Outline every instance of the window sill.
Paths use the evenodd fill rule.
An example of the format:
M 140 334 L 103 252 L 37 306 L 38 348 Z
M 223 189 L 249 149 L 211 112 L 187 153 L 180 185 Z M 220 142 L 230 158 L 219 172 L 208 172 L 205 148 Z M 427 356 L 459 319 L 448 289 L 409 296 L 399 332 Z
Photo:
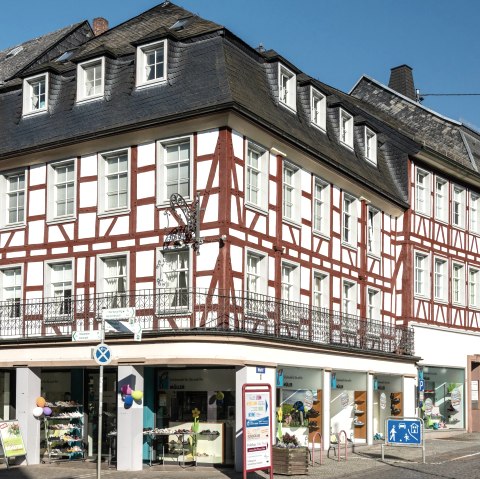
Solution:
M 246 209 L 247 209 L 255 211 L 255 212 L 267 215 L 268 213 L 268 209 L 263 207 L 264 206 L 259 206 L 252 203 L 247 202 L 246 201 L 244 205 Z
M 456 225 L 452 223 L 452 229 L 458 230 L 461 231 L 465 231 L 465 226 L 461 225 Z
M 294 220 L 286 217 L 282 217 L 282 223 L 289 224 L 287 225 L 293 226 L 299 228 L 301 228 L 301 223 Z
M 466 307 L 465 303 L 456 302 L 452 301 L 452 307 L 460 308 L 464 308 Z
M 76 215 L 72 215 L 72 216 L 59 217 L 57 218 L 47 219 L 46 222 L 47 225 L 52 225 L 65 223 L 70 222 L 75 222 L 77 219 Z
M 297 113 L 296 107 L 295 107 L 283 102 L 284 101 L 279 100 L 279 105 L 280 105 L 285 108 L 291 112 L 295 114 Z
M 367 257 L 371 258 L 375 260 L 381 260 L 381 253 L 373 252 L 367 252 Z
M 104 93 L 102 93 L 102 94 L 89 97 L 81 98 L 76 100 L 76 104 L 78 105 L 87 103 L 104 99 Z
M 439 218 L 435 217 L 434 219 L 439 223 L 440 223 L 446 226 L 448 225 L 448 220 L 446 219 Z
M 127 214 L 130 214 L 131 211 L 130 208 L 126 208 L 126 209 L 99 212 L 97 214 L 98 217 L 101 218 L 107 217 L 116 216 Z
M 425 300 L 430 300 L 430 297 L 424 294 L 416 293 L 414 293 L 414 299 Z
M 317 237 L 320 237 L 327 240 L 330 240 L 330 235 L 327 234 L 317 230 L 312 230 L 312 234 Z
M 38 115 L 44 114 L 48 112 L 48 107 L 46 107 L 41 109 L 33 111 L 25 112 L 22 115 L 23 118 L 29 118 L 34 117 Z
M 427 212 L 415 210 L 415 212 L 416 214 L 425 218 L 431 219 L 431 216 L 429 212 Z
M 310 122 L 313 127 L 325 134 L 326 134 L 326 127 L 320 125 L 312 121 Z
M 354 149 L 353 145 L 348 145 L 350 144 L 343 142 L 341 139 L 340 141 L 340 145 L 344 146 L 345 147 L 351 151 L 352 151 L 353 153 Z
M 358 251 L 358 246 L 356 246 L 352 244 L 342 240 L 342 246 L 343 246 L 349 249 L 354 251 Z
M 11 224 L 0 226 L 0 231 L 10 231 L 18 229 L 23 229 L 26 227 L 26 223 L 14 223 L 16 224 Z
M 167 83 L 167 79 L 166 78 L 162 78 L 160 79 L 152 80 L 139 83 L 135 85 L 136 90 L 142 90 L 151 87 L 168 84 Z

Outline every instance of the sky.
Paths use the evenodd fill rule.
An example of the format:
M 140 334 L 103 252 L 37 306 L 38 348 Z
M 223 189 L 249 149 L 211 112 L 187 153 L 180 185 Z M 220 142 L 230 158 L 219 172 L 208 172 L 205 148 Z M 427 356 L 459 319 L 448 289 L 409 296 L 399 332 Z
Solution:
M 466 124 L 480 132 L 480 36 L 477 31 L 480 15 L 480 1 L 475 0 L 177 0 L 174 3 L 204 18 L 222 25 L 253 47 L 262 45 L 267 49 L 274 49 L 305 73 L 347 93 L 363 74 L 387 85 L 391 68 L 405 63 L 413 68 L 415 87 L 423 94 L 479 94 L 459 96 L 425 96 L 422 104 L 443 115 Z M 42 0 L 41 5 L 35 0 L 3 0 L 0 12 L 0 51 L 71 24 L 104 16 L 112 27 L 162 2 L 162 0 Z

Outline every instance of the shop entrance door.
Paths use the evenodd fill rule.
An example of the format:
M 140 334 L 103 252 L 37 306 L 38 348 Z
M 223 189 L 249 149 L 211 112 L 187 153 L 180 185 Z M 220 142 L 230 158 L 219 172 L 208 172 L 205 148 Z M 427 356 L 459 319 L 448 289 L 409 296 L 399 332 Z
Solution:
M 87 369 L 85 376 L 85 392 L 86 396 L 85 401 L 86 406 L 85 411 L 86 417 L 85 422 L 87 427 L 86 434 L 88 457 L 96 456 L 98 448 L 98 421 L 99 377 L 99 370 Z M 103 414 L 102 435 L 102 451 L 103 455 L 107 455 L 109 446 L 108 439 L 108 433 L 115 429 L 116 431 L 117 401 L 116 386 L 117 376 L 116 369 L 110 368 L 104 368 Z
M 480 362 L 474 361 L 472 359 L 471 363 L 470 386 L 470 400 L 471 422 L 471 432 L 480 432 L 480 407 L 479 396 L 480 374 Z

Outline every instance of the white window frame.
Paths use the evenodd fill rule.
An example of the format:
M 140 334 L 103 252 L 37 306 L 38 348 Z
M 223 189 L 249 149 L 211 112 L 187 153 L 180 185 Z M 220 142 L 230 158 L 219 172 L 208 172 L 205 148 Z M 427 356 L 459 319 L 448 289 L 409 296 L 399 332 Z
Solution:
M 314 270 L 312 274 L 312 303 L 313 307 L 317 308 L 326 309 L 330 309 L 330 300 L 329 285 L 330 278 L 329 274 L 318 270 Z
M 98 154 L 98 215 L 113 215 L 125 213 L 130 211 L 131 184 L 131 153 L 130 148 L 126 148 L 113 151 L 103 152 Z M 108 205 L 108 183 L 107 185 L 108 176 L 120 175 L 126 174 L 127 178 L 127 187 L 126 194 L 127 198 L 126 205 L 117 207 L 109 208 Z M 125 173 L 124 171 L 116 173 L 108 173 L 107 168 L 107 163 L 109 159 L 121 156 L 122 154 L 127 154 L 127 167 Z
M 300 302 L 300 267 L 298 264 L 287 261 L 282 261 L 281 266 L 281 299 L 287 301 Z M 288 279 L 285 273 L 289 272 Z
M 381 254 L 381 214 L 380 210 L 376 208 L 369 205 L 367 208 L 367 253 L 371 255 L 378 256 Z
M 469 216 L 470 224 L 470 232 L 476 234 L 480 234 L 480 194 L 474 192 L 470 192 Z
M 380 290 L 374 288 L 368 287 L 367 290 L 367 297 L 366 306 L 367 320 L 372 321 L 381 321 L 381 313 L 382 299 L 382 295 Z
M 365 144 L 365 158 L 369 161 L 375 165 L 377 165 L 377 135 L 374 131 L 367 127 L 365 127 L 364 146 Z
M 415 212 L 426 215 L 430 215 L 431 189 L 431 174 L 427 171 L 416 167 L 415 182 Z
M 301 171 L 298 167 L 286 160 L 285 159 L 282 169 L 282 213 L 283 219 L 290 222 L 299 223 L 301 192 Z M 286 172 L 287 170 L 292 172 L 291 181 L 286 181 Z M 290 201 L 287 202 L 287 193 L 290 193 Z M 287 214 L 287 207 L 291 212 L 291 214 Z
M 414 296 L 425 298 L 429 297 L 430 279 L 430 258 L 428 253 L 423 252 L 419 251 L 414 251 Z
M 192 254 L 192 249 L 180 248 L 178 249 L 157 249 L 157 265 L 156 290 L 161 293 L 163 289 L 166 296 L 171 295 L 172 297 L 167 299 L 166 303 L 162 305 L 158 312 L 160 314 L 171 312 L 177 312 L 182 313 L 191 309 L 190 293 L 192 286 L 193 275 Z M 173 288 L 168 288 L 164 279 L 166 259 L 167 256 L 179 255 L 182 254 L 187 260 L 187 268 L 177 268 L 174 272 L 187 271 L 186 285 L 181 287 L 177 286 Z M 183 297 L 177 295 L 178 291 L 182 289 L 186 290 Z
M 82 62 L 77 65 L 77 102 L 83 102 L 98 99 L 104 97 L 105 75 L 105 57 L 101 57 Z M 86 86 L 87 86 L 86 81 L 87 83 L 86 74 L 87 70 L 100 64 L 100 69 L 101 75 L 100 82 L 99 91 L 94 93 L 88 94 Z
M 435 181 L 435 216 L 436 220 L 443 222 L 448 222 L 448 182 L 444 179 L 436 176 Z
M 126 293 L 129 291 L 130 265 L 129 266 L 130 256 L 128 251 L 124 251 L 108 254 L 104 254 L 97 256 L 96 265 L 96 292 L 102 294 L 107 295 L 111 294 L 111 298 L 106 302 L 109 308 L 124 307 L 128 307 L 128 296 Z M 125 276 L 125 292 L 119 291 L 108 291 L 105 284 L 106 278 L 106 261 L 115 260 L 113 259 L 124 258 L 126 271 L 120 276 Z
M 45 263 L 44 278 L 44 297 L 51 299 L 51 307 L 47 308 L 47 313 L 48 319 L 54 320 L 60 318 L 68 316 L 73 317 L 73 308 L 75 292 L 74 278 L 75 280 L 74 261 L 70 258 L 65 258 L 65 259 L 53 261 L 49 261 Z M 71 280 L 70 297 L 66 296 L 59 299 L 55 299 L 55 289 L 53 280 L 54 278 L 54 266 L 65 265 L 69 264 L 71 268 Z
M 353 116 L 344 109 L 340 108 L 339 111 L 339 137 L 340 143 L 349 148 L 353 149 L 354 144 L 353 143 Z
M 325 95 L 324 95 L 314 88 L 310 86 L 310 98 L 311 120 L 312 125 L 316 127 L 325 132 L 326 130 L 326 99 Z
M 453 184 L 452 187 L 452 226 L 463 229 L 465 227 L 466 205 L 466 189 L 458 185 Z
M 341 311 L 343 315 L 358 316 L 358 286 L 356 282 L 350 280 L 342 279 L 341 304 Z
M 476 308 L 480 308 L 480 269 L 472 267 L 469 267 L 468 272 L 468 303 L 469 307 Z
M 358 234 L 357 236 L 358 222 L 357 198 L 345 192 L 343 193 L 342 210 L 342 242 L 356 248 L 358 245 Z
M 247 249 L 245 257 L 245 291 L 248 298 L 252 294 L 254 299 L 256 296 L 261 295 L 265 296 L 267 294 L 268 282 L 268 256 L 264 253 L 251 249 Z M 257 261 L 256 262 L 257 271 L 253 271 L 252 268 L 253 260 Z M 254 281 L 255 289 L 251 289 L 252 281 Z
M 452 303 L 458 305 L 465 305 L 465 265 L 461 263 L 452 262 L 452 278 L 451 282 L 452 294 Z
M 28 192 L 28 169 L 20 169 L 6 172 L 0 175 L 0 229 L 11 229 L 25 226 L 26 224 Z M 18 208 L 17 206 L 17 212 L 23 209 L 23 220 L 12 222 L 9 221 L 10 195 L 13 197 L 14 190 L 10 190 L 9 182 L 9 178 L 24 174 L 23 203 L 23 208 Z M 22 190 L 17 190 L 17 199 L 18 197 Z
M 0 268 L 0 292 L 1 300 L 7 307 L 6 316 L 2 316 L 2 319 L 18 318 L 22 316 L 23 290 L 23 286 L 24 272 L 23 265 L 19 264 L 13 264 Z M 5 280 L 5 273 L 8 271 L 19 271 L 20 285 L 18 290 L 19 294 L 15 293 L 13 298 L 7 298 L 4 290 L 8 287 Z M 17 292 L 17 283 L 15 280 L 15 284 L 11 286 Z
M 154 84 L 165 83 L 167 80 L 168 44 L 166 39 L 165 39 L 137 47 L 136 54 L 136 87 L 148 86 Z M 147 67 L 146 62 L 148 53 L 152 51 L 158 51 L 163 49 L 163 73 L 161 77 L 155 78 L 148 80 L 146 71 Z
M 186 201 L 191 201 L 193 198 L 193 173 L 194 163 L 193 136 L 190 135 L 178 137 L 160 140 L 157 143 L 157 206 L 164 206 L 170 203 L 170 198 L 167 194 L 166 179 L 166 171 L 168 166 L 167 159 L 167 147 L 188 143 L 189 145 L 189 161 L 188 194 L 186 195 L 182 195 Z M 180 160 L 176 162 L 176 164 L 181 164 Z
M 246 140 L 245 145 L 246 156 L 245 161 L 245 184 L 244 188 L 245 194 L 245 204 L 255 208 L 259 208 L 264 211 L 268 211 L 268 167 L 269 151 L 250 140 Z M 252 152 L 258 155 L 258 163 L 256 166 L 251 163 L 251 152 Z M 257 180 L 256 185 L 249 181 L 250 178 L 256 176 Z M 257 196 L 256 202 L 253 198 L 255 192 Z
M 278 96 L 280 105 L 283 105 L 291 110 L 296 111 L 296 76 L 293 72 L 283 65 L 279 63 L 278 66 Z
M 312 213 L 312 226 L 314 232 L 329 237 L 330 235 L 330 184 L 315 175 L 313 178 Z
M 23 80 L 23 114 L 24 116 L 37 114 L 45 112 L 48 110 L 49 102 L 49 73 L 44 73 L 30 77 Z M 43 80 L 44 84 L 44 105 L 40 107 L 41 106 L 35 106 L 34 103 L 33 98 L 38 98 L 34 91 L 35 85 L 36 85 Z
M 447 259 L 440 257 L 434 257 L 433 268 L 434 268 L 433 275 L 434 285 L 433 292 L 435 300 L 444 302 L 448 300 L 448 264 Z
M 49 223 L 56 222 L 70 221 L 76 217 L 77 184 L 77 163 L 76 159 L 70 159 L 53 163 L 47 164 L 47 182 L 48 186 L 47 191 L 47 220 Z M 73 183 L 73 212 L 62 215 L 57 215 L 57 188 L 59 184 L 68 184 Z M 57 169 L 68 166 L 69 165 L 73 165 L 73 180 L 62 183 L 57 182 Z

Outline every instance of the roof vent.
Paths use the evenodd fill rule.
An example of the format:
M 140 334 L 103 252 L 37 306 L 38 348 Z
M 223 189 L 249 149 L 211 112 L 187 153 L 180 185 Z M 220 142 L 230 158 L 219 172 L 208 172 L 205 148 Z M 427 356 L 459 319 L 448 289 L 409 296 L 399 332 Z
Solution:
M 6 58 L 9 58 L 14 56 L 21 52 L 23 50 L 23 46 L 19 46 L 14 48 L 9 52 L 7 53 Z
M 93 31 L 95 36 L 99 36 L 100 35 L 109 29 L 109 25 L 108 20 L 102 17 L 98 17 L 93 19 Z
M 69 60 L 72 56 L 74 52 L 74 50 L 68 50 L 70 51 L 66 51 L 56 58 L 56 61 L 60 63 L 63 63 Z
M 266 51 L 264 47 L 263 43 L 260 43 L 258 47 L 256 49 L 258 52 L 263 53 Z
M 417 100 L 414 84 L 412 68 L 405 64 L 403 65 L 391 68 L 390 80 L 388 86 L 392 89 L 405 96 L 413 100 Z
M 190 21 L 192 17 L 190 16 L 191 17 L 182 18 L 177 20 L 170 28 L 170 30 L 177 31 L 179 31 L 185 28 Z

